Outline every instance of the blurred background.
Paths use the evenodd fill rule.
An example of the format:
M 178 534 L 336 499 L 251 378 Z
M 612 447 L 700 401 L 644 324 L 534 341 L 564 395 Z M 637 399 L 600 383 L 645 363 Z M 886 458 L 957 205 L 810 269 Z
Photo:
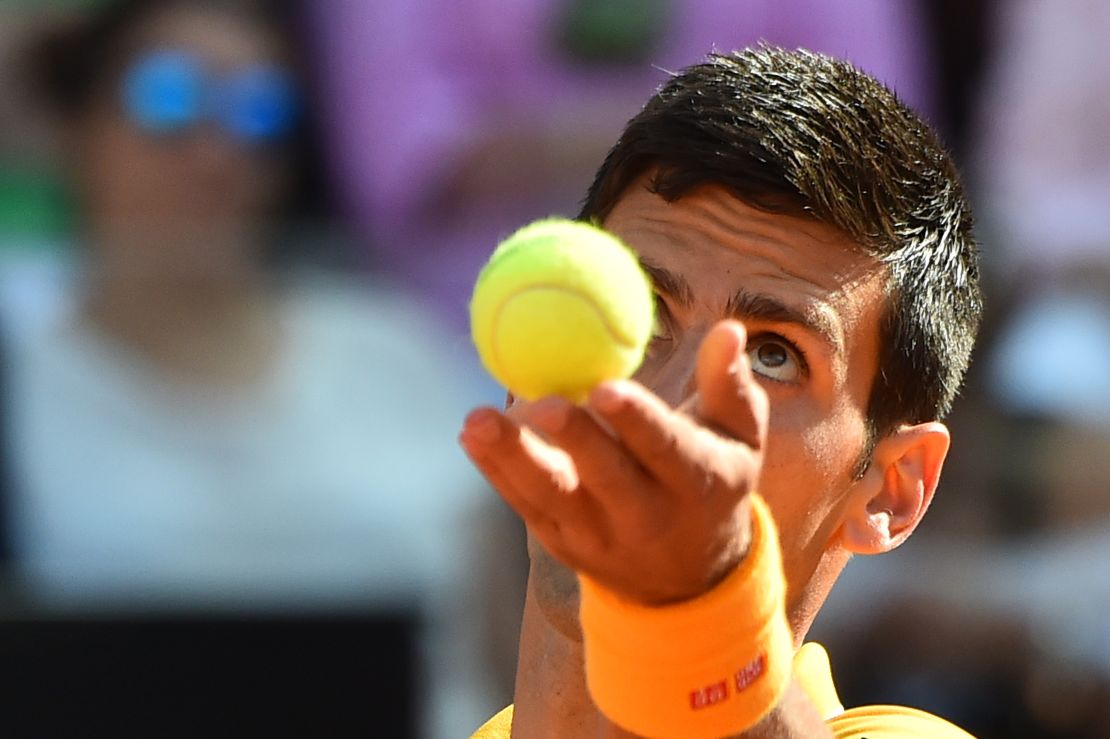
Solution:
M 963 168 L 979 217 L 989 301 L 986 327 L 953 425 L 954 449 L 934 508 L 916 537 L 892 556 L 853 562 L 812 634 L 829 646 L 845 703 L 898 702 L 929 709 L 984 737 L 1110 737 L 1110 494 L 1110 51 L 1110 6 L 1099 0 L 287 0 L 0 0 L 0 664 L 4 665 L 3 730 L 21 736 L 463 736 L 510 699 L 526 562 L 521 528 L 468 466 L 454 439 L 466 409 L 502 395 L 480 370 L 466 335 L 466 300 L 477 271 L 497 240 L 536 216 L 575 213 L 594 170 L 622 127 L 671 69 L 759 40 L 846 57 L 884 80 L 940 129 Z

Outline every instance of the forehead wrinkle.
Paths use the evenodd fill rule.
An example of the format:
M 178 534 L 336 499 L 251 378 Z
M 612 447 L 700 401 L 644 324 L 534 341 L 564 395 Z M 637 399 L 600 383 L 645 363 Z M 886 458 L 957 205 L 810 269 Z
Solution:
M 797 251 L 797 247 L 784 238 L 781 224 L 767 220 L 768 230 L 737 227 L 736 223 L 713 217 L 699 217 L 694 229 L 710 243 L 719 245 L 773 266 L 774 277 L 792 280 L 812 287 L 821 293 L 835 292 L 841 288 L 844 271 L 832 260 L 823 268 L 820 264 L 800 263 L 793 269 L 789 264 L 789 259 L 775 258 L 771 255 Z M 822 234 L 820 241 L 828 249 L 851 253 L 858 253 L 839 239 L 830 239 L 828 234 Z M 816 237 L 806 233 L 806 237 L 818 241 Z
M 633 203 L 631 210 L 622 214 L 622 224 L 627 219 L 629 242 L 635 244 L 638 231 L 657 240 L 662 238 L 675 252 L 694 253 L 696 241 L 728 249 L 763 264 L 753 271 L 773 280 L 793 284 L 789 296 L 762 296 L 783 305 L 784 299 L 796 304 L 789 315 L 782 311 L 764 312 L 762 316 L 748 315 L 771 320 L 770 313 L 806 329 L 822 341 L 822 345 L 839 356 L 846 356 L 848 340 L 846 333 L 851 317 L 839 315 L 842 309 L 852 306 L 843 300 L 878 270 L 885 271 L 883 265 L 849 237 L 830 225 L 818 220 L 790 214 L 768 212 L 750 205 L 722 186 L 706 185 L 658 209 L 659 197 L 648 187 L 633 189 L 619 202 L 615 211 Z M 803 248 L 793 242 L 798 236 L 814 245 L 819 245 L 828 258 L 809 259 L 794 264 L 784 256 Z M 643 197 L 648 196 L 657 207 L 648 207 Z M 742 302 L 734 295 L 729 304 Z
M 847 256 L 855 255 L 867 258 L 863 264 L 841 264 L 842 260 L 831 255 L 828 269 L 791 268 L 787 260 L 773 259 L 774 274 L 769 277 L 812 287 L 815 292 L 805 296 L 803 306 L 794 308 L 771 296 L 754 294 L 739 288 L 729 303 L 730 313 L 739 316 L 745 314 L 739 308 L 748 308 L 748 317 L 770 320 L 776 315 L 785 322 L 798 324 L 819 336 L 833 352 L 842 356 L 847 352 L 843 317 L 834 305 L 841 302 L 838 298 L 862 284 L 878 270 L 883 271 L 884 267 L 847 236 L 824 222 L 793 215 L 769 213 L 749 205 L 721 186 L 708 186 L 700 191 L 703 197 L 682 202 L 694 218 L 697 230 L 710 240 L 743 252 L 745 246 L 777 252 L 794 249 L 794 245 L 784 238 L 786 233 L 799 234 L 826 249 Z M 783 227 L 784 219 L 790 219 L 789 229 Z M 739 218 L 744 223 L 744 228 L 736 228 Z M 773 310 L 749 310 L 760 307 Z M 753 305 L 749 298 L 757 299 Z
M 773 235 L 787 230 L 792 233 L 799 233 L 816 242 L 843 247 L 854 242 L 847 236 L 834 227 L 814 217 L 792 212 L 775 212 L 750 204 L 721 185 L 711 184 L 697 189 L 671 204 L 684 207 L 711 229 L 706 229 L 707 234 L 730 234 L 749 236 L 753 239 L 781 244 L 781 240 Z M 735 224 L 739 220 L 757 228 L 753 230 L 737 231 Z M 784 229 L 783 220 L 790 221 L 789 229 Z M 766 233 L 758 229 L 766 226 Z

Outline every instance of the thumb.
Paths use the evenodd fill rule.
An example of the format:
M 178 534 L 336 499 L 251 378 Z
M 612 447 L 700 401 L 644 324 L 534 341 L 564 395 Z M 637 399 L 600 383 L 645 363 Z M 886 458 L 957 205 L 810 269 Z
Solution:
M 706 336 L 699 349 L 696 364 L 696 378 L 698 395 L 697 412 L 700 419 L 755 450 L 761 450 L 765 442 L 769 405 L 765 391 L 753 378 L 750 363 L 746 353 L 746 332 L 742 324 L 733 320 L 726 320 L 715 325 Z

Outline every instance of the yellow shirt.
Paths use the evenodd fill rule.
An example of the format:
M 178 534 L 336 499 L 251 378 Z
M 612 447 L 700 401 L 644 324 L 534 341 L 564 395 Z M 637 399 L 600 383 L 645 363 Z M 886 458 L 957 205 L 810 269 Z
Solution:
M 793 676 L 806 691 L 836 739 L 975 739 L 971 735 L 945 720 L 920 710 L 897 706 L 865 706 L 845 710 L 839 701 L 833 681 L 828 656 L 823 647 L 816 643 L 806 643 L 794 657 Z M 496 715 L 472 735 L 471 739 L 510 739 L 513 707 L 510 705 Z
M 513 705 L 509 705 L 493 717 L 473 734 L 471 739 L 510 739 L 513 713 Z

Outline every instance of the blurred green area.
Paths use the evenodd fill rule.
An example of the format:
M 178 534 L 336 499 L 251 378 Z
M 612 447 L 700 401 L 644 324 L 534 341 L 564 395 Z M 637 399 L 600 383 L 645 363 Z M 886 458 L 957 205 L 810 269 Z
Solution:
M 72 203 L 65 186 L 62 174 L 46 156 L 9 131 L 7 138 L 0 136 L 0 249 L 26 248 L 20 245 L 43 243 L 68 231 L 72 223 Z M 0 0 L 0 24 L 8 26 L 0 29 L 3 55 L 0 62 L 9 65 L 14 64 L 21 46 L 38 26 L 37 21 L 57 18 L 71 12 L 82 12 L 115 0 Z M 19 85 L 19 69 L 0 70 L 10 83 Z M 11 91 L 6 91 L 7 105 L 27 104 L 12 98 Z M 17 109 L 8 112 L 13 119 L 22 117 Z
M 26 165 L 9 165 L 0 160 L 0 235 L 9 239 L 13 237 L 54 237 L 67 232 L 72 224 L 72 203 L 59 175 L 45 168 Z M 26 243 L 22 238 L 17 238 L 18 243 Z

